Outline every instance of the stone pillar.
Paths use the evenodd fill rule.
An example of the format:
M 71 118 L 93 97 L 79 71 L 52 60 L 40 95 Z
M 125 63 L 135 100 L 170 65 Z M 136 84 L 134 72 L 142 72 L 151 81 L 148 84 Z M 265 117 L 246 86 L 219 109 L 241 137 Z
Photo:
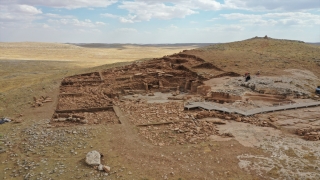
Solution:
M 192 81 L 191 84 L 191 92 L 197 92 L 198 82 L 199 81 Z
M 144 82 L 144 84 L 146 92 L 150 91 L 148 89 L 148 83 Z
M 188 90 L 190 90 L 190 86 L 191 84 L 190 80 L 186 80 L 185 87 L 184 86 L 185 92 Z
M 176 93 L 176 95 L 179 95 L 180 93 L 180 86 L 177 86 Z
M 160 90 L 163 89 L 163 85 L 161 80 L 159 80 L 159 88 Z

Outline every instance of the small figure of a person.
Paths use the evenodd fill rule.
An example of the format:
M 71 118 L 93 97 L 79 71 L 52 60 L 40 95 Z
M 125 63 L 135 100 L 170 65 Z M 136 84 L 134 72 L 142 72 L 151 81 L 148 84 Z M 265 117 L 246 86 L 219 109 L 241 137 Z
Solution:
M 249 72 L 245 78 L 245 82 L 249 81 L 251 79 L 250 74 Z

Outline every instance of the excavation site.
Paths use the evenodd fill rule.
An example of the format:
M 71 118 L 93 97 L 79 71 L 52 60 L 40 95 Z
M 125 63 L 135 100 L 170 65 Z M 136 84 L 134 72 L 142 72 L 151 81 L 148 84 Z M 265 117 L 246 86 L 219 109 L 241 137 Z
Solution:
M 25 100 L 25 105 L 15 107 L 26 111 L 13 111 L 11 118 L 2 118 L 0 143 L 2 178 L 7 179 L 231 179 L 320 179 L 320 99 L 316 89 L 320 82 L 319 47 L 307 45 L 302 42 L 255 37 L 251 39 L 232 43 L 220 44 L 185 50 L 158 58 L 144 59 L 112 65 L 106 65 L 80 71 L 61 72 L 46 85 L 42 79 L 39 86 L 34 85 L 34 89 L 23 89 L 16 96 Z M 301 65 L 298 61 L 298 55 L 279 57 L 280 52 L 272 48 L 276 46 L 297 50 L 303 48 L 310 56 L 303 57 L 305 64 Z M 255 46 L 266 48 L 261 50 Z

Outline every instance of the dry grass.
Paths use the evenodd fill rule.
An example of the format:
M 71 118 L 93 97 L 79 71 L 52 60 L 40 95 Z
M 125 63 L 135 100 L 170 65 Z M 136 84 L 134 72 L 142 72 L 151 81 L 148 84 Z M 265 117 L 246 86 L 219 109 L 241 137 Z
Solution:
M 232 71 L 240 73 L 250 72 L 255 73 L 259 70 L 265 75 L 280 75 L 284 74 L 283 70 L 288 69 L 293 69 L 310 70 L 318 76 L 320 76 L 320 46 L 312 45 L 297 41 L 255 38 L 254 38 L 248 40 L 230 43 L 214 45 L 195 50 L 187 51 L 188 54 L 193 54 L 213 63 L 219 67 L 227 71 Z
M 180 46 L 176 47 L 172 46 L 162 47 L 146 47 L 130 45 L 124 46 L 120 48 L 116 46 L 116 44 L 114 48 L 88 48 L 67 44 L 45 43 L 0 43 L 0 59 L 5 60 L 31 60 L 54 61 L 76 61 L 78 66 L 87 67 L 91 67 L 105 64 L 109 64 L 119 62 L 124 62 L 133 61 L 138 59 L 153 58 L 161 57 L 165 55 L 176 53 L 185 49 L 190 49 L 195 47 L 191 46 Z

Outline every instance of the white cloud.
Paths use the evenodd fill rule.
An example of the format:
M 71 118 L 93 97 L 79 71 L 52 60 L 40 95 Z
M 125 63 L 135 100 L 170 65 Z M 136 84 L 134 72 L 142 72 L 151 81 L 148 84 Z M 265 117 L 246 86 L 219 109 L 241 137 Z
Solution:
M 206 21 L 215 21 L 221 18 L 212 18 Z
M 8 6 L 0 5 L 0 21 L 4 21 L 6 22 L 11 21 L 9 22 L 17 21 L 21 21 L 30 22 L 33 20 L 38 18 L 38 15 L 42 14 L 42 11 L 32 6 L 26 5 L 12 5 Z
M 63 15 L 48 13 L 44 14 L 45 17 L 52 18 L 58 18 L 59 19 L 66 18 L 70 19 L 71 18 L 76 18 L 74 16 L 70 15 Z
M 98 25 L 102 25 L 103 26 L 107 24 L 103 22 L 97 22 L 94 24 Z
M 184 28 L 180 28 L 177 26 L 173 24 L 171 24 L 171 25 L 163 27 L 158 28 L 158 31 L 163 32 L 165 32 L 169 34 L 175 32 L 175 33 L 178 32 L 186 30 Z
M 261 26 L 274 26 L 278 24 L 279 22 L 273 19 L 269 19 L 267 20 L 256 18 L 258 19 L 244 19 L 240 21 L 244 24 L 242 25 L 247 25 L 256 26 L 254 25 Z
M 117 19 L 121 22 L 124 23 L 133 23 L 136 21 L 132 20 L 137 16 L 130 15 L 130 13 L 127 17 L 123 17 L 107 13 L 103 13 L 105 14 L 99 14 L 103 17 Z
M 32 6 L 26 5 L 15 5 L 14 7 L 13 5 L 11 10 L 14 12 L 18 12 L 26 14 L 34 15 L 38 14 L 42 14 L 42 11 Z
M 72 20 L 67 23 L 69 23 L 75 26 L 84 27 L 94 27 L 96 26 L 92 23 L 91 22 L 90 20 L 88 21 L 89 20 L 81 21 L 77 19 L 72 19 Z
M 233 13 L 229 14 L 223 14 L 219 15 L 227 19 L 250 19 L 255 18 L 259 18 L 263 17 L 261 15 L 249 14 Z
M 139 32 L 135 29 L 133 28 L 120 28 L 116 30 L 119 32 L 125 32 L 130 33 L 134 33 Z
M 246 23 L 248 23 L 243 25 L 258 25 L 267 26 L 274 25 L 301 26 L 308 26 L 319 25 L 320 23 L 320 15 L 302 12 L 289 12 L 287 13 L 268 13 L 260 15 L 252 14 L 230 13 L 232 14 L 223 14 L 219 15 L 229 20 L 238 20 L 241 22 Z
M 125 23 L 133 23 L 136 21 L 122 17 L 119 18 L 120 22 Z
M 171 29 L 178 29 L 178 27 L 172 24 L 170 26 Z
M 277 10 L 294 11 L 301 10 L 314 9 L 318 9 L 320 8 L 320 4 L 319 0 L 225 0 L 226 6 L 236 9 L 247 9 L 256 11 L 257 10 Z
M 79 20 L 74 18 L 75 19 L 49 19 L 48 22 L 50 24 L 52 24 L 52 26 L 59 27 L 66 26 L 73 27 L 90 28 L 97 28 L 95 27 L 100 26 L 107 25 L 103 22 L 93 22 L 89 19 L 85 19 L 84 21 Z
M 253 0 L 226 0 L 222 1 L 212 0 L 176 0 L 172 1 L 164 0 L 135 0 L 131 1 L 123 1 L 119 7 L 119 8 L 128 10 L 130 14 L 137 15 L 136 19 L 130 19 L 135 22 L 143 21 L 147 21 L 153 18 L 162 19 L 183 18 L 189 15 L 194 14 L 201 10 L 204 11 L 214 11 L 226 9 L 235 9 L 255 11 L 263 10 L 264 11 L 272 11 L 276 10 L 289 11 L 305 10 L 310 9 L 319 9 L 320 5 L 319 0 Z
M 101 16 L 109 18 L 119 18 L 119 16 L 107 13 L 103 13 L 105 14 L 100 14 Z
M 224 27 L 221 29 L 224 31 L 243 31 L 245 28 L 243 26 L 239 25 L 232 25 Z
M 174 18 L 183 18 L 189 15 L 197 13 L 197 12 L 185 6 L 176 5 L 170 6 L 160 2 L 148 1 L 124 1 L 119 7 L 120 9 L 124 9 L 129 11 L 129 15 L 126 17 L 121 17 L 120 20 L 122 22 L 128 22 L 130 23 L 135 22 L 148 21 L 152 19 L 161 19 L 166 20 Z
M 195 28 L 196 31 L 207 32 L 215 33 L 220 32 L 220 33 L 223 32 L 227 32 L 225 31 L 232 32 L 237 32 L 245 30 L 245 29 L 241 24 L 227 25 L 219 24 L 217 24 L 212 27 L 199 28 Z
M 50 28 L 50 26 L 46 24 L 42 24 L 44 25 L 41 27 L 46 28 Z
M 81 8 L 100 7 L 106 7 L 117 2 L 119 0 L 1 0 L 0 4 L 8 5 L 17 4 L 23 4 L 31 6 L 43 6 L 55 8 L 61 8 L 72 9 Z
M 214 0 L 193 0 L 188 3 L 190 3 L 189 6 L 191 8 L 206 10 L 219 10 L 225 7 L 225 5 L 218 2 Z

